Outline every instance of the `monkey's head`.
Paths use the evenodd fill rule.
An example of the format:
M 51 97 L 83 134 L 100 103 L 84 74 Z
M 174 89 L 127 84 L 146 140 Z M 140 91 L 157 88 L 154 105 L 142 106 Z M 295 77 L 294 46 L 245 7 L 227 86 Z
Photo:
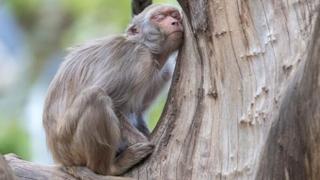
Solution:
M 170 53 L 178 49 L 182 43 L 183 38 L 183 34 L 182 17 L 180 12 L 177 8 L 167 5 L 160 5 L 156 4 L 148 7 L 142 12 L 138 15 L 133 18 L 132 22 L 126 32 L 129 39 L 135 40 L 143 44 L 149 48 L 153 54 L 157 54 Z

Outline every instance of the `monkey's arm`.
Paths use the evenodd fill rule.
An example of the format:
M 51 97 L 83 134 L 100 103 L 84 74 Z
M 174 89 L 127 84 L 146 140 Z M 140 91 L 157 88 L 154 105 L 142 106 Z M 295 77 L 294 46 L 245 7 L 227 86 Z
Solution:
M 136 121 L 137 123 L 136 128 L 147 137 L 151 136 L 150 135 L 150 131 L 147 126 L 144 116 L 144 113 L 139 112 L 137 115 Z
M 129 120 L 125 115 L 121 113 L 117 113 L 120 121 L 120 127 L 122 134 L 122 139 L 129 145 L 134 144 L 138 142 L 148 142 L 148 138 L 133 125 L 129 122 Z
M 169 60 L 168 61 L 164 66 L 159 72 L 157 79 L 152 86 L 151 85 L 147 91 L 147 94 L 145 95 L 144 100 L 142 111 L 141 111 L 142 113 L 148 109 L 152 103 L 158 96 L 165 86 L 170 80 L 172 76 L 173 72 L 173 70 L 172 66 L 174 66 Z
M 137 112 L 135 118 L 136 128 L 146 136 L 149 137 L 150 133 L 150 132 L 147 126 L 144 115 L 146 110 L 150 107 L 153 102 L 158 96 L 165 86 L 170 80 L 172 76 L 174 66 L 175 65 L 170 62 L 171 58 L 164 66 L 160 72 L 158 79 L 157 84 L 155 84 L 149 88 L 145 97 L 144 96 L 143 106 L 141 110 L 142 111 Z

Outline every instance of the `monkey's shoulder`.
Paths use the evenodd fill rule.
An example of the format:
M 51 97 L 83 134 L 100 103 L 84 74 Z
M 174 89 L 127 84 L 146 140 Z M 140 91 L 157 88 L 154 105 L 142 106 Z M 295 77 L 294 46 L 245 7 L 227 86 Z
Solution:
M 126 36 L 122 35 L 116 35 L 118 36 L 113 36 L 105 37 L 88 41 L 84 43 L 68 48 L 68 54 L 70 55 L 74 54 L 78 54 L 82 52 L 92 52 L 96 53 L 98 51 L 103 51 L 103 50 L 107 52 L 107 50 L 112 51 L 119 51 L 128 52 L 125 50 L 132 50 L 141 45 L 136 41 L 127 38 Z
M 101 60 L 118 61 L 122 60 L 127 61 L 144 61 L 148 62 L 152 55 L 149 49 L 145 46 L 139 42 L 134 40 L 130 39 L 123 35 L 107 37 L 89 41 L 83 44 L 72 47 L 68 49 L 69 52 L 65 59 L 67 60 L 82 61 L 80 60 L 88 61 Z
M 91 54 L 95 53 L 100 52 L 100 53 L 107 50 L 116 48 L 120 44 L 124 44 L 126 40 L 124 36 L 112 36 L 108 37 L 105 37 L 88 41 L 84 43 L 73 46 L 67 49 L 68 53 L 66 59 L 70 59 L 68 58 L 71 57 L 82 54 L 86 53 L 87 54 Z

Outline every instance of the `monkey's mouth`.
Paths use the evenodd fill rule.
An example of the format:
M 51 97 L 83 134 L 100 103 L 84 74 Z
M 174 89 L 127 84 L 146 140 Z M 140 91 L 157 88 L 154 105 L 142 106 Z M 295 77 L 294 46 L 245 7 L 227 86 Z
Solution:
M 168 34 L 168 36 L 174 35 L 177 34 L 183 34 L 183 31 L 181 30 L 177 30 L 175 31 L 174 31 Z
M 180 29 L 176 30 L 175 30 L 170 33 L 182 33 L 184 31 Z

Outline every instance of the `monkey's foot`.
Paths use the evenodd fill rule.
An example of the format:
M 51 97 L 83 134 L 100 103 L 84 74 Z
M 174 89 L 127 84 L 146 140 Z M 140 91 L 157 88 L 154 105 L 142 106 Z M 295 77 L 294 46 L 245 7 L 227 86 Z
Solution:
M 117 159 L 113 167 L 112 165 L 111 171 L 113 175 L 118 175 L 122 174 L 129 169 L 141 161 L 153 152 L 154 148 L 154 145 L 150 143 L 146 142 L 140 142 L 142 143 L 137 143 L 130 146 L 122 153 L 121 153 Z
M 154 149 L 154 145 L 150 143 L 146 142 L 142 142 L 144 143 L 137 143 L 132 145 L 128 147 L 127 151 L 128 151 L 126 155 L 130 155 L 131 156 L 130 161 L 131 159 L 132 164 L 135 164 L 139 162 L 146 157 L 152 153 Z

